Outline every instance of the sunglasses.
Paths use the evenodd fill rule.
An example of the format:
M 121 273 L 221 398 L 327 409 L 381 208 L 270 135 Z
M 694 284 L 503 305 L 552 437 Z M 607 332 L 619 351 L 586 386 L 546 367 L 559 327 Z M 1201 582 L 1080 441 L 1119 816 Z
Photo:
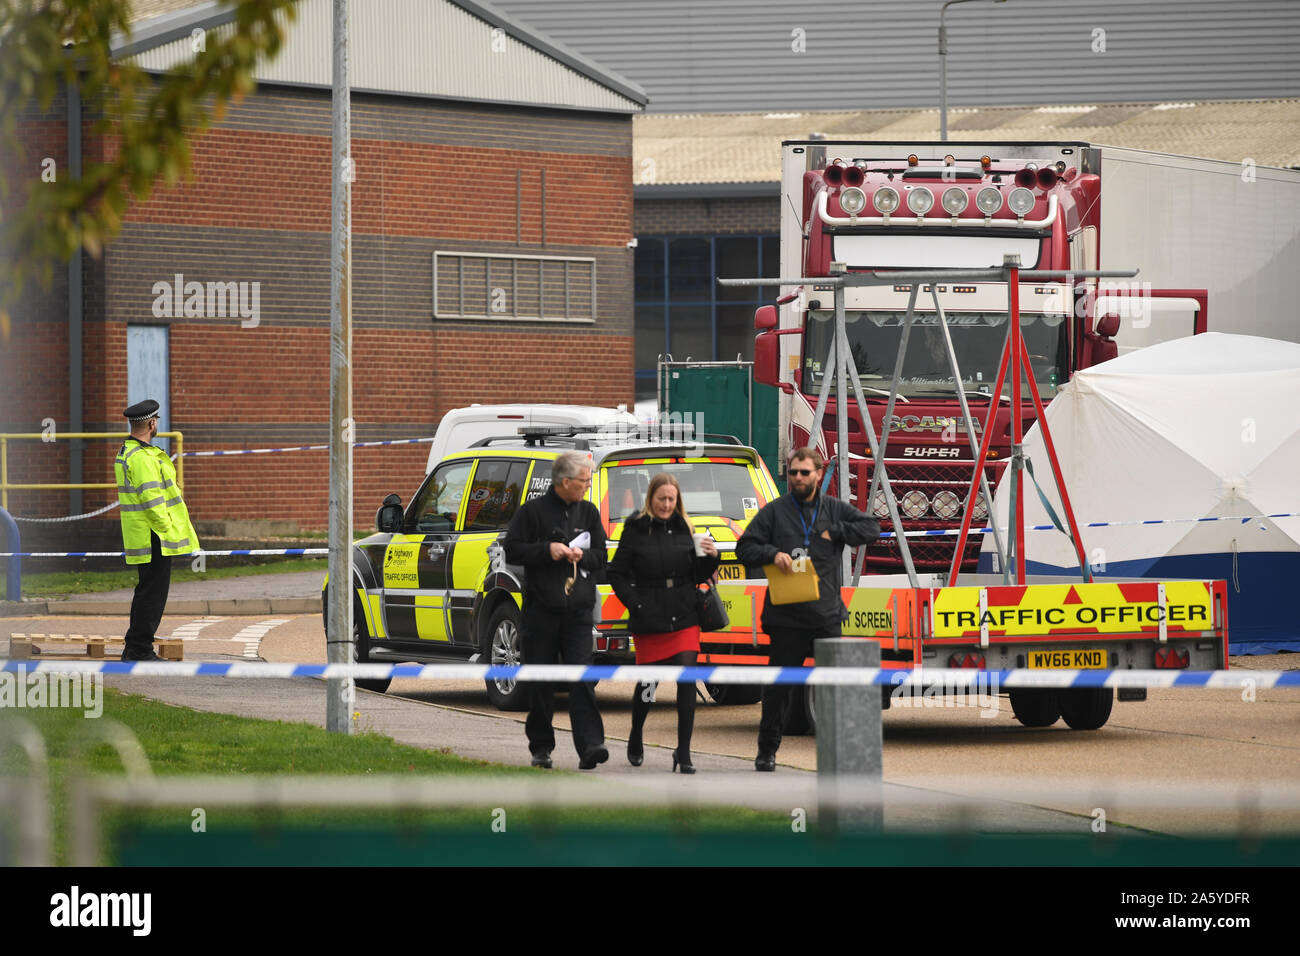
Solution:
M 816 469 L 788 469 L 788 474 L 796 476 L 809 476 L 815 473 Z

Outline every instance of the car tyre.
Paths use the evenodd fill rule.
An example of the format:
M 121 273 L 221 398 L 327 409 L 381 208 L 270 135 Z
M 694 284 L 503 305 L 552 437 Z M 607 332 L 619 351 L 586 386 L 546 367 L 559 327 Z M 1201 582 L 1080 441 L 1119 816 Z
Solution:
M 354 602 L 353 643 L 353 657 L 355 663 L 371 663 L 369 655 L 370 639 L 361 603 L 358 599 Z M 388 678 L 355 678 L 354 682 L 356 687 L 382 694 L 388 690 L 392 679 Z
M 1009 690 L 1009 697 L 1013 715 L 1024 727 L 1041 728 L 1052 726 L 1061 716 L 1061 708 L 1057 691 L 1038 689 Z
M 523 663 L 521 640 L 521 616 L 513 601 L 505 601 L 494 610 L 489 620 L 485 641 L 483 658 L 491 665 L 519 665 Z M 529 703 L 528 685 L 514 680 L 496 679 L 486 679 L 485 684 L 488 698 L 492 705 L 503 711 L 523 711 L 528 709 Z
M 1074 730 L 1096 730 L 1103 726 L 1108 720 L 1113 708 L 1114 696 L 1114 688 L 1071 688 L 1059 691 L 1059 700 L 1061 715 L 1068 726 Z
M 353 618 L 353 663 L 371 663 L 369 656 L 370 636 L 366 626 L 363 608 L 360 599 L 354 599 Z M 356 687 L 384 694 L 391 684 L 391 678 L 358 678 L 353 680 Z M 328 608 L 328 591 L 323 594 L 322 603 L 324 625 L 328 634 L 329 613 Z

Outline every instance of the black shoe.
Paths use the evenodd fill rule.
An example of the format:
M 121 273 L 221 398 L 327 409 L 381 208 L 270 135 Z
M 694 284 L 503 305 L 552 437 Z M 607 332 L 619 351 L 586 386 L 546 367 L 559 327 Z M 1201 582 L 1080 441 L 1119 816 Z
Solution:
M 775 772 L 775 753 L 766 753 L 760 752 L 755 760 L 755 767 L 756 771 L 765 772 Z
M 546 752 L 538 754 L 534 754 L 531 759 L 531 766 L 546 769 L 552 769 L 552 759 L 549 752 Z
M 598 745 L 589 749 L 580 756 L 579 769 L 584 770 L 594 769 L 599 764 L 606 762 L 608 759 L 608 751 L 606 747 L 602 745 Z
M 641 766 L 644 758 L 644 751 L 641 739 L 639 737 L 634 740 L 629 738 L 627 750 L 627 759 L 632 766 Z
M 679 750 L 674 750 L 672 754 L 672 772 L 676 772 L 680 769 L 681 773 L 686 774 L 693 774 L 696 772 L 689 758 L 689 754 L 679 758 Z
M 121 661 L 140 662 L 157 662 L 165 660 L 158 656 L 151 646 L 147 651 L 125 648 L 120 659 Z

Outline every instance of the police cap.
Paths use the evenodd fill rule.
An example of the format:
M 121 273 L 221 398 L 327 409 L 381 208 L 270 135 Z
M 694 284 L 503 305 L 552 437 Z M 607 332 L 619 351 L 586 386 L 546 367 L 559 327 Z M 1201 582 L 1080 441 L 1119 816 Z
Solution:
M 126 408 L 123 415 L 133 424 L 149 420 L 158 414 L 160 406 L 156 400 L 148 399 Z

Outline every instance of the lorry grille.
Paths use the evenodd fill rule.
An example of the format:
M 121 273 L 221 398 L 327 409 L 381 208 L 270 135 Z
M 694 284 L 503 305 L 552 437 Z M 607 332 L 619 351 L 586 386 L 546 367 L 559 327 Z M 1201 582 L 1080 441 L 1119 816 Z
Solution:
M 919 514 L 916 518 L 903 513 L 904 531 L 959 529 L 973 469 L 972 461 L 914 461 L 903 459 L 887 459 L 888 477 L 902 513 L 905 503 Z M 957 540 L 955 535 L 932 538 L 911 538 L 908 542 L 917 571 L 948 570 Z M 891 519 L 875 515 L 872 502 L 868 500 L 873 464 L 869 461 L 854 461 L 853 468 L 854 505 L 877 518 L 883 531 L 894 531 Z M 902 571 L 903 563 L 897 539 L 889 538 L 867 547 L 866 568 L 877 573 Z M 962 557 L 961 570 L 975 570 L 984 535 L 969 535 Z M 1007 463 L 1000 461 L 985 464 L 985 474 L 993 491 Z M 986 525 L 988 519 L 975 519 L 971 526 L 976 528 Z

